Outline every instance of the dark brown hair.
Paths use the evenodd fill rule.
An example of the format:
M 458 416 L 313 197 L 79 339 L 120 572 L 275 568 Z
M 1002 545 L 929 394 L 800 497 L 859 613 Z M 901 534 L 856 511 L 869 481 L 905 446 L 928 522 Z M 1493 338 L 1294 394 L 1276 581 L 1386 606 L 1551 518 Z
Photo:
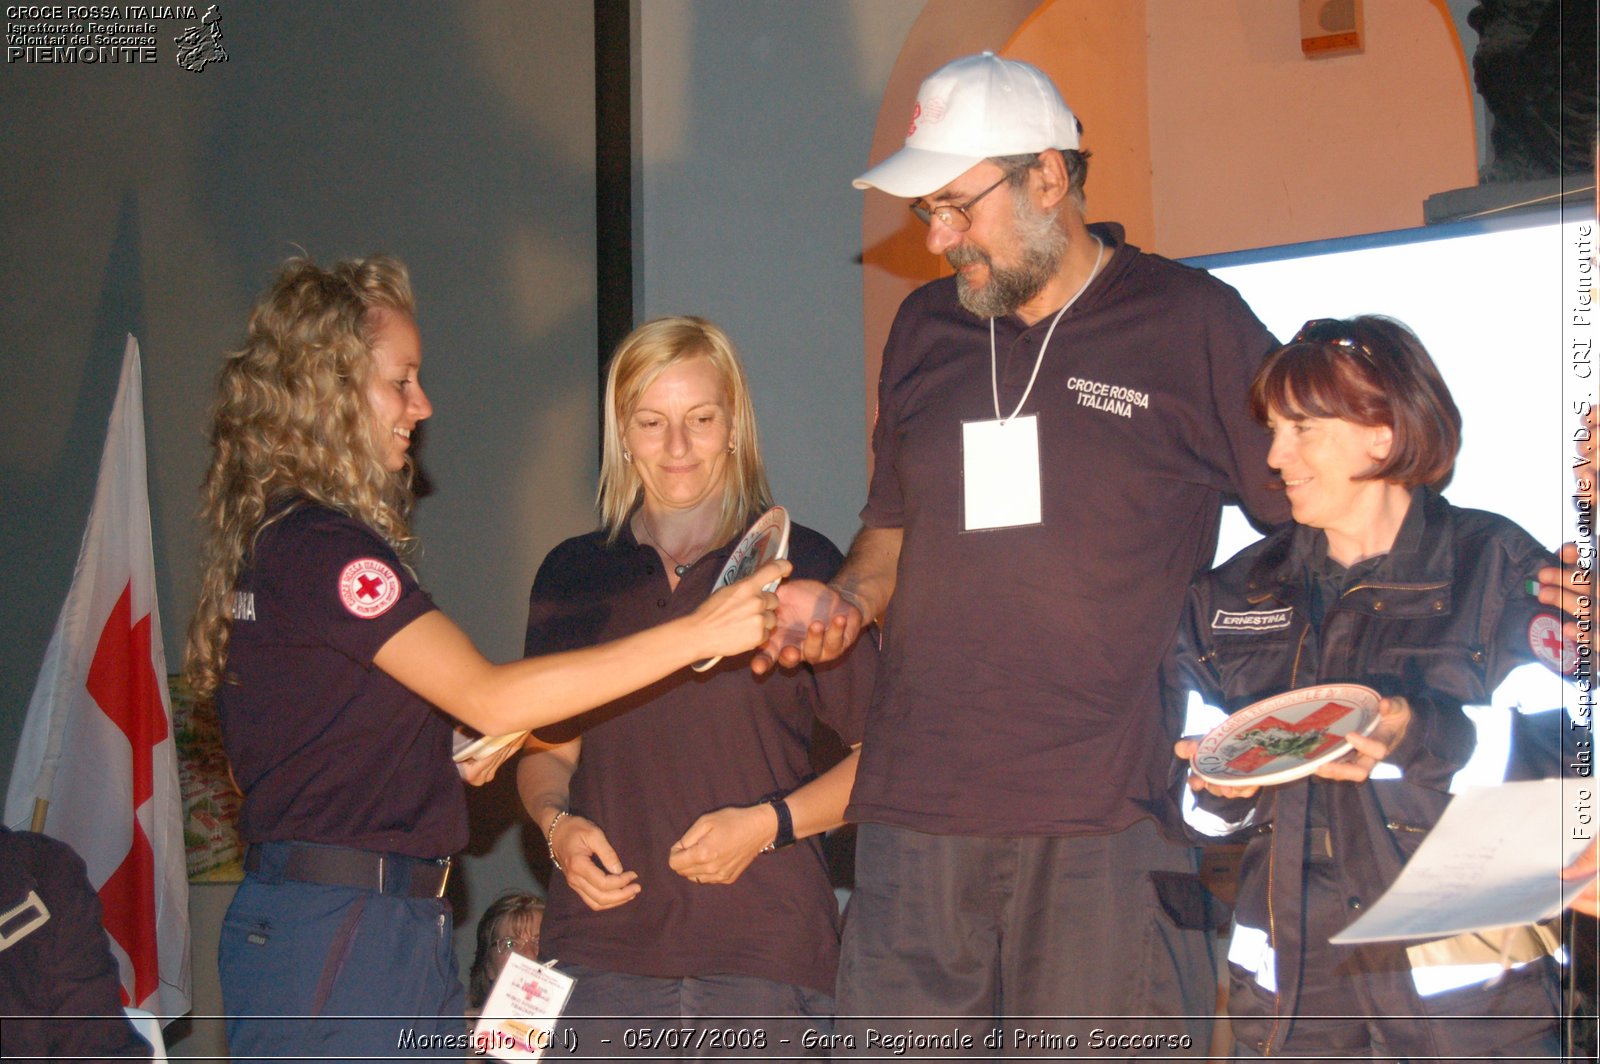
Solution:
M 1450 479 L 1460 445 L 1462 418 L 1440 373 L 1418 338 L 1401 322 L 1378 316 L 1362 316 L 1345 320 L 1320 318 L 1306 323 L 1291 342 L 1268 355 L 1257 372 L 1248 397 L 1251 415 L 1264 425 L 1274 410 L 1282 416 L 1342 419 L 1363 426 L 1386 426 L 1393 431 L 1389 455 L 1359 479 L 1384 480 L 1410 488 L 1423 485 L 1441 489 Z

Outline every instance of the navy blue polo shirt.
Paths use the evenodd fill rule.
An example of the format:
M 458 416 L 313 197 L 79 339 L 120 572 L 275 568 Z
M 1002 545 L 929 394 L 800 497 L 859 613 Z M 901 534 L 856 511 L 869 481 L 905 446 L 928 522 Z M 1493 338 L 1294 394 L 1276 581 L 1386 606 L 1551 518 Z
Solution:
M 373 665 L 373 656 L 392 636 L 435 605 L 385 541 L 365 525 L 337 511 L 305 502 L 265 527 L 237 584 L 225 679 L 217 694 L 225 747 L 236 779 L 245 794 L 239 829 L 247 842 L 295 840 L 433 858 L 453 854 L 466 843 L 467 825 L 463 785 L 451 760 L 452 723 L 449 718 Z
M 1159 679 L 1190 582 L 1213 558 L 1221 504 L 1232 495 L 1268 525 L 1289 519 L 1266 462 L 1270 437 L 1248 416 L 1246 397 L 1253 374 L 1275 341 L 1234 290 L 1212 276 L 1125 245 L 1119 226 L 1093 226 L 1109 253 L 1105 267 L 1057 324 L 1022 413 L 1038 415 L 1043 520 L 1035 526 L 963 532 L 962 423 L 995 418 L 989 323 L 959 306 L 953 277 L 927 284 L 903 301 L 884 353 L 874 440 L 875 465 L 863 524 L 904 530 L 896 587 L 885 620 L 883 657 L 849 816 L 933 833 L 981 835 L 1084 834 L 1119 830 L 1147 815 L 1173 821 L 1171 765 L 1181 706 L 1164 706 Z M 994 321 L 999 407 L 1009 415 L 1025 392 L 1052 317 L 1030 326 L 1011 315 Z
M 876 667 L 877 647 L 870 636 L 831 664 L 752 675 L 749 652 L 729 656 L 704 674 L 684 668 L 638 692 L 537 732 L 549 743 L 582 737 L 578 764 L 570 781 L 569 808 L 601 826 L 625 869 L 638 872 L 641 894 L 620 908 L 591 911 L 560 875 L 553 876 L 541 937 L 541 955 L 612 971 L 666 978 L 736 973 L 833 993 L 839 941 L 839 915 L 818 836 L 758 857 L 733 884 L 697 884 L 675 873 L 667 863 L 673 845 L 700 815 L 728 806 L 747 806 L 802 785 L 811 771 L 809 752 L 814 724 L 820 719 L 849 746 L 859 742 Z M 532 589 L 525 651 L 530 655 L 576 649 L 628 635 L 689 613 L 706 600 L 737 539 L 700 558 L 671 589 L 658 554 L 624 527 L 613 545 L 599 532 L 567 540 L 546 556 Z M 825 579 L 838 569 L 842 555 L 825 537 L 796 523 L 791 529 L 790 556 L 796 578 Z

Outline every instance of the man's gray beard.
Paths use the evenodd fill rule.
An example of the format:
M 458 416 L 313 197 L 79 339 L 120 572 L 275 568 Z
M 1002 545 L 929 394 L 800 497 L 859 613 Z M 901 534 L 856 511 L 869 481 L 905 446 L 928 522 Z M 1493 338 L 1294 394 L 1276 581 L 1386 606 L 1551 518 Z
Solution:
M 980 318 L 1006 317 L 1037 295 L 1056 273 L 1064 257 L 1068 243 L 1066 233 L 1057 225 L 1055 213 L 1037 212 L 1025 195 L 1015 197 L 1014 217 L 1020 250 L 1018 267 L 997 268 L 988 253 L 963 243 L 947 253 L 947 260 L 957 271 L 958 299 L 963 307 Z M 987 268 L 989 280 L 982 288 L 974 289 L 959 268 L 970 263 L 983 263 Z

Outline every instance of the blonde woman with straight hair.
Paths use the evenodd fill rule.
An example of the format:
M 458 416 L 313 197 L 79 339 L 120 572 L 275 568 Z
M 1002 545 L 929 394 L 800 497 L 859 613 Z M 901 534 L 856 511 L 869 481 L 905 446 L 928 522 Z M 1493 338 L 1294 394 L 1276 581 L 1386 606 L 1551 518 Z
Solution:
M 841 822 L 855 774 L 856 752 L 813 779 L 809 747 L 819 720 L 850 746 L 857 744 L 876 665 L 876 645 L 866 639 L 837 662 L 754 678 L 747 655 L 731 656 L 707 673 L 680 673 L 539 734 L 551 747 L 525 756 L 517 772 L 522 801 L 547 840 L 554 868 L 539 954 L 577 979 L 563 1015 L 585 1052 L 688 1056 L 696 1043 L 744 1056 L 823 1056 L 804 1035 L 831 1031 L 839 917 L 820 843 L 821 833 Z M 526 652 L 564 652 L 619 637 L 690 610 L 707 595 L 743 532 L 771 503 L 746 376 L 727 334 L 704 318 L 670 317 L 643 324 L 619 345 L 607 373 L 598 530 L 560 544 L 543 562 L 531 592 Z M 822 535 L 795 523 L 789 555 L 798 576 L 826 577 L 839 565 L 840 553 Z M 690 1044 L 671 1041 L 684 1026 L 698 1029 Z M 750 1025 L 729 1022 L 739 1016 L 764 1018 Z
M 778 562 L 666 624 L 584 650 L 498 665 L 488 661 L 422 590 L 409 564 L 417 549 L 410 525 L 414 430 L 434 412 L 420 382 L 421 348 L 408 272 L 396 258 L 376 256 L 321 268 L 304 257 L 287 262 L 251 312 L 245 343 L 222 366 L 212 423 L 213 461 L 204 481 L 201 594 L 190 632 L 184 672 L 199 697 L 216 701 L 232 771 L 244 794 L 239 832 L 248 845 L 244 878 L 225 919 L 218 956 L 233 1059 L 391 1055 L 405 1031 L 459 1058 L 438 1035 L 460 1036 L 463 1001 L 453 954 L 449 904 L 443 896 L 453 854 L 467 842 L 466 809 L 460 777 L 484 783 L 507 753 L 453 766 L 451 718 L 489 735 L 546 725 L 659 680 L 704 656 L 748 651 L 770 630 L 774 600 L 759 587 L 788 571 Z

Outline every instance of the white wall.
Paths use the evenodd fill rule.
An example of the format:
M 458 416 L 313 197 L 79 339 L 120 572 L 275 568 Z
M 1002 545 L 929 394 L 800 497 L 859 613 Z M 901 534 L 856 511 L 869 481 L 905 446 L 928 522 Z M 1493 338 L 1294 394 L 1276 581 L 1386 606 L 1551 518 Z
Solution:
M 1581 227 L 1588 225 L 1588 248 L 1593 248 L 1594 219 L 1548 211 L 1485 222 L 1462 223 L 1197 260 L 1239 291 L 1272 332 L 1287 339 L 1309 318 L 1380 314 L 1400 320 L 1413 330 L 1435 360 L 1463 417 L 1462 448 L 1446 496 L 1457 505 L 1502 513 L 1551 548 L 1577 535 L 1570 462 L 1580 424 L 1572 403 L 1595 398 L 1595 383 L 1586 366 L 1572 362 L 1571 319 L 1561 311 L 1570 301 L 1583 257 Z M 1238 512 L 1230 510 L 1216 556 L 1219 563 L 1258 538 Z M 1592 324 L 1575 332 L 1592 337 Z

